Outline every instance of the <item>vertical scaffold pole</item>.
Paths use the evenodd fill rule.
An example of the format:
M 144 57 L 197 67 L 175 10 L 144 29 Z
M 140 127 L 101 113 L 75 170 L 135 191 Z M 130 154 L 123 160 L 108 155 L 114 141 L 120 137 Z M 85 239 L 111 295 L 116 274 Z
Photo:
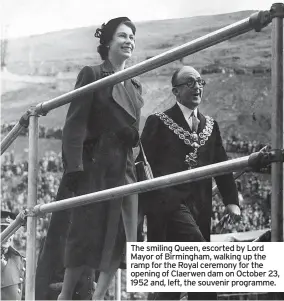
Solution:
M 283 148 L 283 27 L 284 5 L 283 3 L 274 3 L 271 8 L 272 24 L 272 93 L 273 97 L 272 102 L 272 119 L 271 123 L 272 139 L 272 149 L 279 149 Z M 271 224 L 272 236 L 271 240 L 275 242 L 279 241 L 283 241 L 283 163 L 278 162 L 276 163 L 272 163 L 272 170 L 271 177 L 272 185 L 271 208 Z
M 37 217 L 33 213 L 33 209 L 37 202 L 37 188 L 38 166 L 38 117 L 34 111 L 30 114 L 29 137 L 29 155 L 28 178 L 28 206 L 27 229 L 27 242 L 26 252 L 27 268 L 26 273 L 25 296 L 25 300 L 35 300 L 35 284 L 36 262 L 36 233 Z
M 121 269 L 118 269 L 115 276 L 115 294 L 114 299 L 120 301 L 121 299 Z

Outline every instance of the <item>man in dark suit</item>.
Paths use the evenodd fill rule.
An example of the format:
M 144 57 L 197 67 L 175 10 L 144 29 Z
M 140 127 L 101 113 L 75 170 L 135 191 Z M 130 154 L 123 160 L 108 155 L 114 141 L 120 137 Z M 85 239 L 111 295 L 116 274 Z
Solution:
M 13 236 L 11 236 L 5 243 L 1 244 L 1 300 L 21 300 L 23 295 L 24 284 L 25 272 L 25 258 L 12 246 L 12 242 Z M 1 232 L 14 220 L 16 216 L 12 212 L 6 211 L 1 211 Z
M 148 117 L 141 138 L 143 147 L 155 177 L 166 175 L 227 160 L 227 156 L 223 147 L 218 125 L 213 118 L 201 114 L 198 108 L 201 101 L 205 82 L 194 68 L 185 66 L 173 73 L 172 80 L 172 91 L 176 98 L 177 102 L 174 106 L 162 113 L 157 113 Z M 212 205 L 212 178 L 191 183 L 179 185 L 149 192 L 141 195 L 141 205 L 147 217 L 148 233 L 148 241 L 155 242 L 201 242 L 210 241 L 210 228 Z M 226 211 L 233 218 L 240 215 L 237 190 L 232 173 L 216 177 L 214 177 L 226 207 Z M 216 299 L 216 293 L 189 293 L 189 299 Z M 179 299 L 181 293 L 176 292 L 172 293 L 156 293 L 154 298 L 158 300 L 169 299 Z

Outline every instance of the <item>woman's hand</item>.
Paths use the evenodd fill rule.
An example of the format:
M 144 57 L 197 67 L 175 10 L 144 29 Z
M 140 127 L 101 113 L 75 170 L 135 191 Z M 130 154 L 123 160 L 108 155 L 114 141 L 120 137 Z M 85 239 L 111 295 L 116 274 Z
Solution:
M 66 185 L 69 190 L 75 193 L 77 191 L 79 179 L 83 172 L 84 171 L 75 171 L 77 172 L 73 172 L 66 174 Z

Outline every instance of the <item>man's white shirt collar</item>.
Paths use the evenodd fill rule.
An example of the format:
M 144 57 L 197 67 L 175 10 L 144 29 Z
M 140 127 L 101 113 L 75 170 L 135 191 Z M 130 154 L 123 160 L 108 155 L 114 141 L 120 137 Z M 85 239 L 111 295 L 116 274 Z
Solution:
M 190 109 L 178 102 L 177 103 L 181 110 L 184 116 L 184 117 L 186 120 L 188 122 L 191 115 L 194 110 L 194 114 L 196 118 L 197 116 L 197 108 L 196 108 L 193 110 Z

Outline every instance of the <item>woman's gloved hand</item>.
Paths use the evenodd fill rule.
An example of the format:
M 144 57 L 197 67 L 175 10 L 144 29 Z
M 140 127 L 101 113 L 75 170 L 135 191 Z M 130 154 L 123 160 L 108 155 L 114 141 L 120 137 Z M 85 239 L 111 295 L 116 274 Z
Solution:
M 83 172 L 84 171 L 77 171 L 75 172 L 71 172 L 65 175 L 66 179 L 66 185 L 69 190 L 75 193 L 77 191 L 79 179 Z
M 131 127 L 126 127 L 116 132 L 116 134 L 118 137 L 120 139 L 127 145 L 131 147 L 134 147 L 138 145 L 139 139 L 139 133 L 135 128 Z

